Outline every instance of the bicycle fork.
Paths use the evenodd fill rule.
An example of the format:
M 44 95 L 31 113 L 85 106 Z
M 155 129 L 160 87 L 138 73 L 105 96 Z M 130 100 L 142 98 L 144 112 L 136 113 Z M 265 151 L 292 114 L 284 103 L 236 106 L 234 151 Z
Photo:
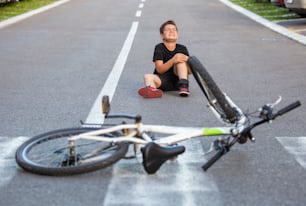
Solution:
M 65 155 L 63 160 L 62 162 L 62 166 L 66 166 L 75 165 L 76 162 L 77 164 L 78 159 L 76 154 L 75 141 L 76 140 L 71 139 L 68 141 L 68 145 L 69 151 L 68 149 L 68 154 Z

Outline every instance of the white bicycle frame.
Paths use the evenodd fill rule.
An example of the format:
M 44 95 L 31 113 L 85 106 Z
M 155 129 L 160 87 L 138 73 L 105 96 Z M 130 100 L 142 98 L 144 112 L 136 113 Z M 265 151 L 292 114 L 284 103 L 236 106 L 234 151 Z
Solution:
M 159 125 L 124 124 L 105 129 L 101 129 L 94 131 L 83 133 L 76 136 L 71 137 L 70 140 L 86 139 L 87 140 L 102 141 L 115 143 L 118 142 L 130 142 L 138 144 L 146 144 L 151 141 L 153 141 L 160 145 L 171 145 L 175 143 L 187 140 L 193 138 L 203 136 L 226 135 L 231 135 L 234 127 L 206 127 L 202 128 L 190 127 L 165 126 Z M 119 137 L 105 137 L 99 135 L 101 135 L 125 129 L 133 130 L 128 135 Z M 169 136 L 158 138 L 160 137 L 155 138 L 158 140 L 154 140 L 146 133 L 163 134 L 168 134 Z M 140 136 L 141 138 L 137 137 Z
M 151 141 L 164 146 L 170 145 L 193 138 L 207 136 L 234 135 L 239 134 L 246 126 L 246 122 L 247 118 L 242 112 L 226 94 L 224 94 L 226 98 L 233 108 L 237 108 L 236 109 L 240 117 L 237 123 L 229 125 L 225 127 L 184 127 L 174 126 L 152 125 L 145 125 L 141 123 L 129 124 L 123 124 L 111 127 L 104 129 L 100 129 L 84 133 L 72 137 L 68 140 L 75 141 L 73 140 L 83 139 L 97 141 L 101 141 L 114 143 L 121 142 L 129 142 L 137 144 L 146 144 Z M 127 135 L 119 137 L 104 137 L 100 135 L 122 130 L 128 130 L 130 131 Z M 209 103 L 208 106 L 220 121 L 226 124 L 219 114 Z M 170 136 L 162 137 L 156 137 L 156 140 L 152 140 L 152 139 L 147 133 L 161 134 L 165 134 Z

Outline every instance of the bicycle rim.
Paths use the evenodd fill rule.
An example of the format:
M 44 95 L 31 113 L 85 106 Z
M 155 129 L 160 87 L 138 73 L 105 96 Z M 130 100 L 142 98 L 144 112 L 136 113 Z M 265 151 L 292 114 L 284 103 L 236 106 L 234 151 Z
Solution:
M 71 156 L 68 138 L 74 135 L 95 130 L 94 128 L 72 128 L 68 129 L 52 131 L 32 138 L 20 146 L 16 152 L 16 161 L 18 165 L 27 171 L 38 174 L 56 176 L 77 174 L 94 171 L 108 166 L 119 160 L 126 154 L 128 147 L 128 143 L 122 143 L 114 144 L 105 142 L 79 139 L 75 141 L 75 155 Z M 103 137 L 115 137 L 120 134 L 107 134 Z
M 207 99 L 210 105 L 220 114 L 221 118 L 228 122 L 233 123 L 235 122 L 237 118 L 235 109 L 230 106 L 223 93 L 219 88 L 206 69 L 196 57 L 192 56 L 193 57 L 189 57 L 189 64 L 192 71 L 193 75 L 197 82 Z

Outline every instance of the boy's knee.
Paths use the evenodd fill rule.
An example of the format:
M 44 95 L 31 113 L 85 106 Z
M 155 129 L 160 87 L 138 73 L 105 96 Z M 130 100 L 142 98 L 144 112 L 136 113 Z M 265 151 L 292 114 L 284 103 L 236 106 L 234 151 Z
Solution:
M 188 70 L 188 64 L 185 62 L 181 62 L 183 63 L 178 63 L 177 66 L 178 69 L 181 69 Z

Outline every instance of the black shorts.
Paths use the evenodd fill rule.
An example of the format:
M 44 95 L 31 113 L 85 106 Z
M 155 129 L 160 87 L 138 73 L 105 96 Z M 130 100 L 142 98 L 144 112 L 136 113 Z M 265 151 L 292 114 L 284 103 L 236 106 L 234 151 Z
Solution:
M 161 86 L 158 88 L 164 91 L 174 91 L 178 90 L 178 80 L 179 80 L 177 76 L 173 73 L 166 73 L 162 74 L 156 74 L 161 80 Z

